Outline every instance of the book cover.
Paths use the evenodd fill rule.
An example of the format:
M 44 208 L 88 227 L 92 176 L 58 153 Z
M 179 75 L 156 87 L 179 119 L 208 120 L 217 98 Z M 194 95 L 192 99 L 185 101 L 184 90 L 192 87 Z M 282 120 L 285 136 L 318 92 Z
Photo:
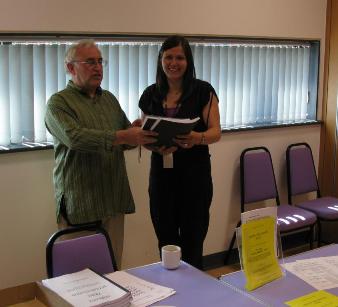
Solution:
M 142 128 L 145 130 L 150 130 L 155 131 L 159 134 L 157 137 L 157 142 L 150 145 L 151 146 L 159 146 L 157 147 L 166 146 L 164 147 L 179 146 L 172 140 L 178 135 L 189 134 L 195 126 L 200 118 L 198 117 L 191 119 L 186 119 L 172 118 L 152 116 L 146 116 Z

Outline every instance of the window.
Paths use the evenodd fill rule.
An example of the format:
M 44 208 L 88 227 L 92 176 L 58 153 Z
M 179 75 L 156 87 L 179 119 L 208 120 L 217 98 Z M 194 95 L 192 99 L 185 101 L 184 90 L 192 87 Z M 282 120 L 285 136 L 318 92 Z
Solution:
M 295 123 L 306 123 L 316 120 L 317 89 L 319 57 L 319 41 L 303 41 L 293 42 L 287 41 L 204 39 L 191 37 L 190 41 L 194 57 L 197 77 L 210 82 L 218 94 L 220 103 L 221 124 L 223 129 L 235 129 Z M 65 87 L 69 78 L 64 69 L 64 54 L 72 40 L 58 40 L 50 38 L 42 40 L 4 40 L 0 42 L 0 150 L 7 150 L 16 145 L 30 147 L 52 145 L 52 138 L 45 129 L 44 118 L 46 102 L 51 95 Z M 119 41 L 96 37 L 104 59 L 109 63 L 104 69 L 104 76 L 102 87 L 111 91 L 118 99 L 122 107 L 131 121 L 139 117 L 138 100 L 146 86 L 155 82 L 156 66 L 158 53 L 162 40 L 130 38 Z

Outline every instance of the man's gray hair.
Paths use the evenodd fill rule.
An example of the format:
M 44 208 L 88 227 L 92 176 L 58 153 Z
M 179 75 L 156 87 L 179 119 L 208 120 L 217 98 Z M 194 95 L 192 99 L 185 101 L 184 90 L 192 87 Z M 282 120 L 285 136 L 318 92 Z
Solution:
M 97 45 L 93 39 L 82 39 L 71 45 L 66 52 L 65 57 L 65 62 L 64 60 L 66 72 L 67 71 L 68 72 L 67 64 L 72 62 L 72 61 L 76 60 L 76 56 L 78 49 L 83 48 L 93 47 L 97 47 L 98 49 Z

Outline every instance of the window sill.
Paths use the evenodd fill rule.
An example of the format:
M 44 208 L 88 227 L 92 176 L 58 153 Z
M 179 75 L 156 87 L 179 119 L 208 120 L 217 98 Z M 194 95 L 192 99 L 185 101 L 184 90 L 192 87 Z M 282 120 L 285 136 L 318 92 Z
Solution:
M 292 122 L 261 124 L 257 124 L 248 126 L 226 127 L 222 127 L 222 133 L 231 133 L 239 131 L 248 131 L 266 129 L 282 128 L 289 127 L 301 126 L 316 125 L 321 125 L 323 121 L 315 120 L 308 121 L 296 122 Z M 0 154 L 12 153 L 17 152 L 24 152 L 29 151 L 44 150 L 53 149 L 53 144 L 49 142 L 40 142 L 36 143 L 12 144 L 8 146 L 0 146 Z
M 239 126 L 225 127 L 221 127 L 222 131 L 222 133 L 230 133 L 240 131 L 248 131 L 255 130 L 268 129 L 281 128 L 299 126 L 317 125 L 321 125 L 323 121 L 319 120 L 308 120 L 304 121 L 280 122 L 261 123 L 253 124 L 244 126 L 244 125 Z
M 0 154 L 12 153 L 17 152 L 22 152 L 31 151 L 42 150 L 53 149 L 53 144 L 50 142 L 41 142 L 37 143 L 29 143 L 17 144 L 13 144 L 6 146 L 1 146 L 0 144 Z

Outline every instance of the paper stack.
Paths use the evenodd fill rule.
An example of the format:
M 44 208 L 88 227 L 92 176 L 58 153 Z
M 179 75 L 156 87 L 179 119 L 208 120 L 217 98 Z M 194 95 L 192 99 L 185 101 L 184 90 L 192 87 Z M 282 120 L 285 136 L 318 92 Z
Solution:
M 132 298 L 130 291 L 127 290 L 121 286 L 89 269 L 86 269 L 81 271 L 49 279 L 43 280 L 42 284 L 56 293 L 61 297 L 72 305 L 84 307 L 91 306 L 108 306 L 125 307 L 130 306 Z
M 172 295 L 176 293 L 174 289 L 166 287 L 149 282 L 123 271 L 117 271 L 106 275 L 106 277 L 122 286 L 127 289 L 132 293 L 132 307 L 145 307 L 151 305 Z
M 319 257 L 293 261 L 295 262 L 285 263 L 284 267 L 290 272 L 306 282 L 316 289 L 320 290 L 336 288 L 338 287 L 338 256 L 328 256 L 326 257 Z

